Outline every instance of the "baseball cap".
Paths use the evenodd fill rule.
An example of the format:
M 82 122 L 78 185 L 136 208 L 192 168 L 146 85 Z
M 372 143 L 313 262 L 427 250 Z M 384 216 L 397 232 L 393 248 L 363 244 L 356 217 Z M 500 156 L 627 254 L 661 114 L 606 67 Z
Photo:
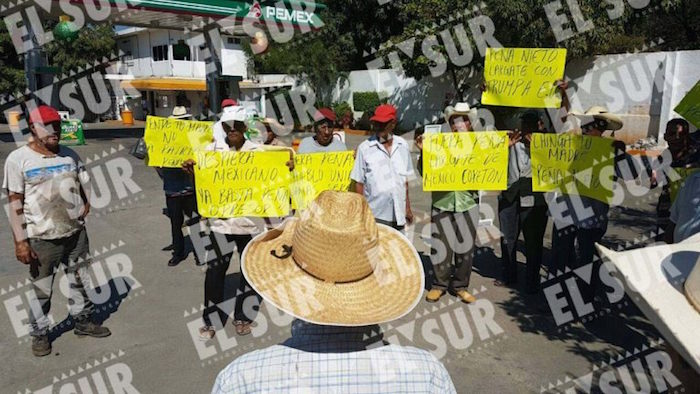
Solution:
M 226 99 L 224 99 L 221 103 L 221 108 L 225 108 L 227 107 L 239 105 L 235 102 L 237 101 L 229 98 Z
M 30 112 L 29 117 L 29 124 L 37 123 L 46 124 L 56 122 L 60 122 L 61 120 L 60 116 L 56 110 L 52 107 L 45 105 L 41 105 Z
M 393 105 L 389 104 L 383 104 L 376 107 L 374 115 L 370 119 L 370 121 L 375 121 L 383 123 L 388 122 L 392 120 L 397 120 L 396 113 L 396 109 Z
M 332 122 L 336 122 L 336 116 L 333 110 L 329 108 L 325 107 L 319 109 L 318 112 L 320 112 L 323 117 L 323 119 L 316 120 L 319 121 L 328 120 Z

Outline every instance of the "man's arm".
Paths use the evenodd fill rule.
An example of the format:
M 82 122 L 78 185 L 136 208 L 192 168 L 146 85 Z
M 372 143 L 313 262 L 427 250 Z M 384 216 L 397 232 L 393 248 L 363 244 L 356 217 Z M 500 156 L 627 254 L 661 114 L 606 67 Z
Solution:
M 408 224 L 412 224 L 413 222 L 414 217 L 411 208 L 409 196 L 409 183 L 408 180 L 405 184 L 406 192 L 406 220 Z
M 26 224 L 23 210 L 24 198 L 24 194 L 11 192 L 8 191 L 9 209 L 9 216 L 15 247 L 16 258 L 24 264 L 28 264 L 37 259 L 38 258 L 36 254 L 32 249 L 29 243 L 26 231 Z

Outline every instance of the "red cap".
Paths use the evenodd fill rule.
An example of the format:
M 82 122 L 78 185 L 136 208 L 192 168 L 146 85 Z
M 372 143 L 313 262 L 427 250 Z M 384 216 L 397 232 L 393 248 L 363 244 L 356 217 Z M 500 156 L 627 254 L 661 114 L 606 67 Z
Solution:
M 325 108 L 320 108 L 318 111 L 322 114 L 324 118 L 331 121 L 331 122 L 335 122 L 336 120 L 336 116 L 333 110 L 329 108 L 323 107 Z
M 52 107 L 45 105 L 41 105 L 30 112 L 29 117 L 29 124 L 38 123 L 45 124 L 49 124 L 55 122 L 60 122 L 61 120 L 60 116 L 56 110 Z
M 221 104 L 221 108 L 223 108 L 231 106 L 236 106 L 238 105 L 237 101 L 229 98 L 225 99 L 224 99 Z
M 376 107 L 374 115 L 370 119 L 370 121 L 375 121 L 383 123 L 388 122 L 392 120 L 396 120 L 397 118 L 396 113 L 396 109 L 393 105 L 389 104 L 383 104 Z

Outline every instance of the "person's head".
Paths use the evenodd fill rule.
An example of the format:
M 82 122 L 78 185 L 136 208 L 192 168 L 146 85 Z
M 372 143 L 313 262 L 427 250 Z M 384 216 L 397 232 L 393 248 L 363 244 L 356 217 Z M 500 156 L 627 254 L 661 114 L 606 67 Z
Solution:
M 222 100 L 221 105 L 221 107 L 222 111 L 224 108 L 236 106 L 238 105 L 236 101 L 237 100 L 235 100 L 229 98 Z
M 418 144 L 422 143 L 424 136 L 425 132 L 425 128 L 422 126 L 415 129 L 414 134 L 414 141 L 417 145 Z
M 238 110 L 226 112 L 223 113 L 220 121 L 223 129 L 226 135 L 226 139 L 229 146 L 233 146 L 239 148 L 245 143 L 245 132 L 247 131 L 246 116 L 244 108 L 237 106 Z
M 397 117 L 396 108 L 390 104 L 383 104 L 376 107 L 374 114 L 370 119 L 373 130 L 378 140 L 383 143 L 393 139 L 393 132 L 397 123 Z
M 31 132 L 35 140 L 50 150 L 55 151 L 59 150 L 59 144 L 61 128 L 61 121 L 60 116 L 54 108 L 46 105 L 41 105 L 30 112 L 29 117 L 29 123 Z
M 314 125 L 315 134 L 315 138 L 316 142 L 323 146 L 327 146 L 332 142 L 334 129 L 334 125 L 336 120 L 336 116 L 333 110 L 329 108 L 322 108 L 317 111 L 323 117 L 316 121 Z
M 255 291 L 266 301 L 296 318 L 310 323 L 331 326 L 367 326 L 392 321 L 408 314 L 420 301 L 424 284 L 424 273 L 420 258 L 411 243 L 404 235 L 388 226 L 377 223 L 365 198 L 357 193 L 334 191 L 324 191 L 297 217 L 287 220 L 281 228 L 271 230 L 258 236 L 247 245 L 241 260 L 242 271 Z M 297 297 L 314 297 L 313 308 Z M 302 289 L 306 291 L 288 293 L 283 289 Z M 392 280 L 386 280 L 387 272 Z
M 581 126 L 582 134 L 586 135 L 600 137 L 607 129 L 613 132 L 622 128 L 623 124 L 622 120 L 614 114 L 608 112 L 606 108 L 599 106 L 593 106 L 584 113 L 582 114 L 575 114 L 573 115 L 581 120 Z
M 534 110 L 529 110 L 525 112 L 520 116 L 520 129 L 522 133 L 531 133 L 539 131 L 539 123 L 541 120 L 538 112 Z
M 538 132 L 546 132 L 546 125 L 544 121 L 540 118 L 537 122 L 537 128 Z
M 445 108 L 443 115 L 450 127 L 451 131 L 456 132 L 463 132 L 472 131 L 471 117 L 476 115 L 475 110 L 470 108 L 468 104 L 463 102 L 455 103 L 455 106 L 449 106 Z
M 686 120 L 679 118 L 671 119 L 667 124 L 664 139 L 668 144 L 669 148 L 674 155 L 683 151 L 690 143 L 689 124 Z

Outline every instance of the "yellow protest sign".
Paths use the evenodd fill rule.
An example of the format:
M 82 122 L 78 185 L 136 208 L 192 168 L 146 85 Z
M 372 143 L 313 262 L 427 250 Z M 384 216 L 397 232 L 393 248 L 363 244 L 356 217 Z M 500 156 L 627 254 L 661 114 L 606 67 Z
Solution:
M 484 70 L 486 89 L 483 93 L 481 103 L 487 105 L 538 108 L 559 108 L 561 104 L 561 98 L 554 84 L 556 80 L 563 78 L 566 58 L 566 49 L 544 48 L 487 48 Z
M 152 116 L 147 116 L 144 138 L 148 152 L 148 165 L 156 167 L 180 167 L 183 161 L 195 158 L 195 151 L 202 148 L 213 141 L 213 122 L 205 122 L 175 119 Z
M 465 132 L 459 133 L 452 132 L 448 133 L 433 133 L 425 134 L 423 146 L 423 191 L 430 191 L 497 190 L 505 190 L 507 186 L 508 144 L 508 137 L 506 132 Z
M 614 151 L 612 145 L 613 140 L 609 138 L 586 136 L 569 133 L 557 134 L 533 133 L 530 148 L 531 156 L 533 191 L 551 191 L 555 190 L 565 194 L 572 194 L 586 196 L 608 203 L 612 200 L 615 169 L 614 168 Z
M 226 218 L 246 216 L 259 217 L 277 217 L 286 216 L 289 212 L 289 185 L 292 177 L 286 163 L 289 159 L 288 152 L 224 151 L 201 151 L 196 153 L 195 178 L 197 203 L 200 216 L 207 217 Z
M 354 162 L 354 156 L 352 151 L 300 154 L 294 156 L 295 164 L 293 175 L 293 181 L 290 187 L 292 199 L 292 208 L 297 209 L 305 209 L 322 191 L 331 190 L 348 191 L 351 182 L 350 175 Z

